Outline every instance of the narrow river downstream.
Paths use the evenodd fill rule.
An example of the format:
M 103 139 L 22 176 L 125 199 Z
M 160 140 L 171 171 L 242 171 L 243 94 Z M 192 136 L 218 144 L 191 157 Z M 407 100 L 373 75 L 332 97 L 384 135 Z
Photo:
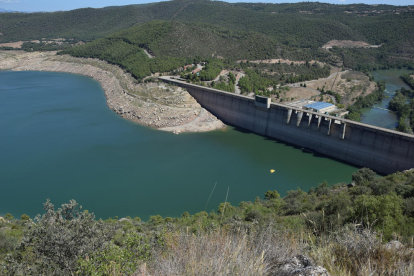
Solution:
M 151 215 L 178 216 L 185 211 L 193 213 L 202 211 L 216 181 L 217 185 L 206 211 L 216 210 L 219 203 L 224 202 L 228 185 L 230 189 L 228 200 L 235 206 L 241 201 L 253 201 L 256 196 L 262 197 L 267 190 L 276 190 L 283 195 L 289 190 L 300 188 L 306 190 L 326 180 L 330 184 L 350 182 L 352 173 L 358 168 L 332 159 L 304 152 L 290 145 L 230 127 L 225 130 L 202 133 L 191 133 L 176 135 L 141 126 L 121 118 L 107 107 L 103 91 L 99 83 L 87 77 L 65 73 L 0 71 L 0 217 L 9 212 L 19 218 L 24 212 L 32 217 L 42 211 L 42 204 L 48 197 L 56 206 L 75 198 L 82 206 L 102 218 L 114 217 L 138 216 L 145 220 Z
M 405 88 L 410 89 L 399 77 L 404 74 L 413 71 L 406 69 L 390 69 L 386 70 L 377 70 L 371 72 L 375 79 L 375 81 L 386 81 L 386 88 L 385 93 L 387 97 L 380 103 L 379 103 L 374 106 L 387 109 L 389 102 L 395 95 L 395 91 L 401 89 L 401 86 Z M 363 115 L 361 121 L 361 122 L 373 125 L 390 129 L 395 129 L 398 124 L 398 120 L 396 115 L 392 112 L 385 110 L 374 108 L 366 108 L 362 110 Z

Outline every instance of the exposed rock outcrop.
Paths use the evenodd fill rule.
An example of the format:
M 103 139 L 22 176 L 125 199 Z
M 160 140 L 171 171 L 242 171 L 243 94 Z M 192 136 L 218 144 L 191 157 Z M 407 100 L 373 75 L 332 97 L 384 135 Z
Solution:
M 399 250 L 405 247 L 404 246 L 401 242 L 400 242 L 396 240 L 392 240 L 394 241 L 391 241 L 384 245 L 384 248 L 388 250 Z
M 290 260 L 283 263 L 279 265 L 271 275 L 278 276 L 330 276 L 326 269 L 320 266 L 314 266 L 310 259 L 302 255 L 297 255 Z

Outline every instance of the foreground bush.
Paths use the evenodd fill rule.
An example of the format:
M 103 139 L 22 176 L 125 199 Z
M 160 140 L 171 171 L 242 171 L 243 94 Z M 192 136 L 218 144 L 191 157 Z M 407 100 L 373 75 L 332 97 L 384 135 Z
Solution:
M 77 261 L 81 257 L 85 257 L 92 252 L 97 251 L 107 246 L 113 235 L 111 229 L 101 221 L 95 221 L 94 215 L 86 211 L 81 211 L 82 207 L 77 204 L 75 200 L 71 200 L 69 204 L 63 204 L 62 207 L 55 211 L 52 203 L 48 200 L 44 205 L 45 214 L 41 216 L 39 215 L 29 224 L 22 241 L 14 253 L 6 256 L 5 275 L 38 275 L 42 274 L 51 275 L 72 275 L 76 270 Z

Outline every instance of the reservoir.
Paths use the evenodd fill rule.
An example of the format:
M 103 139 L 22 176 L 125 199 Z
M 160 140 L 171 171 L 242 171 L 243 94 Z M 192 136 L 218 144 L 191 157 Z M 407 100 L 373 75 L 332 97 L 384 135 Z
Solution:
M 225 201 L 227 188 L 230 187 L 228 201 L 233 205 L 238 205 L 240 201 L 254 201 L 256 196 L 262 197 L 267 190 L 276 190 L 283 196 L 289 190 L 300 188 L 306 191 L 324 181 L 331 185 L 342 182 L 350 183 L 352 175 L 358 168 L 326 157 L 307 152 L 288 144 L 231 127 L 222 130 L 203 133 L 186 133 L 177 135 L 141 126 L 120 117 L 107 107 L 104 93 L 99 83 L 85 76 L 62 73 L 0 71 L 0 217 L 9 212 L 17 218 L 25 213 L 32 217 L 42 212 L 43 204 L 49 197 L 56 207 L 74 198 L 86 209 L 95 213 L 98 218 L 138 216 L 145 220 L 151 215 L 180 216 L 185 210 L 193 214 L 204 210 L 208 198 L 216 182 L 218 182 L 207 208 L 208 212 L 216 210 L 219 204 Z
M 385 81 L 386 85 L 385 95 L 388 96 L 380 103 L 374 105 L 378 107 L 387 109 L 390 101 L 394 96 L 396 90 L 400 90 L 402 87 L 410 89 L 400 78 L 401 75 L 412 72 L 412 70 L 404 69 L 390 69 L 386 70 L 377 70 L 371 72 L 375 79 L 375 81 Z M 362 115 L 361 122 L 373 125 L 390 129 L 395 129 L 398 125 L 398 120 L 396 115 L 392 112 L 375 108 L 366 108 L 362 110 Z

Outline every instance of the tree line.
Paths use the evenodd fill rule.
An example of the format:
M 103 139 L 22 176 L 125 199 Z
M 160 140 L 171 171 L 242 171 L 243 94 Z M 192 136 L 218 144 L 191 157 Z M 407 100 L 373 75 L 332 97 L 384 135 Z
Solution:
M 401 76 L 399 77 L 412 89 L 414 89 L 414 78 L 410 76 L 413 75 L 414 75 L 414 72 L 409 74 L 404 74 Z
M 356 100 L 354 104 L 350 105 L 347 109 L 350 113 L 345 116 L 346 119 L 348 119 L 356 121 L 360 121 L 362 114 L 361 109 L 368 107 L 372 107 L 375 103 L 382 101 L 385 97 L 384 90 L 385 92 L 385 83 L 384 81 L 380 81 L 376 83 L 376 90 L 372 93 L 366 96 L 359 96 Z
M 389 104 L 388 108 L 396 112 L 398 119 L 398 125 L 396 130 L 403 132 L 412 134 L 414 125 L 414 101 L 412 101 L 414 94 L 414 90 L 406 89 L 404 87 L 396 91 L 395 95 Z

